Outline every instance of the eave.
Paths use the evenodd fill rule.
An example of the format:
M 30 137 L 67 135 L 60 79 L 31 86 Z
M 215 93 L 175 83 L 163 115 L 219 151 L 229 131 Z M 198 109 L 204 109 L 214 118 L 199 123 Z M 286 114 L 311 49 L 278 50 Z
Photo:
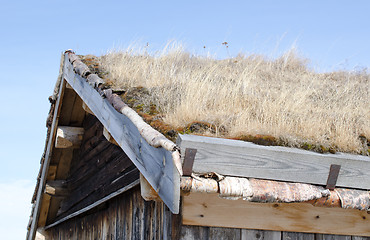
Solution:
M 266 147 L 239 141 L 192 136 L 180 135 L 177 146 L 147 124 L 115 94 L 111 90 L 102 88 L 103 80 L 96 75 L 89 72 L 88 68 L 72 51 L 66 51 L 62 58 L 62 65 L 53 101 L 51 123 L 48 133 L 46 146 L 34 199 L 35 204 L 30 222 L 31 226 L 29 232 L 28 239 L 34 239 L 35 234 L 38 227 L 45 227 L 46 217 L 42 213 L 50 214 L 50 198 L 45 196 L 51 192 L 64 194 L 63 189 L 53 190 L 46 184 L 55 178 L 56 174 L 66 174 L 66 170 L 61 170 L 57 173 L 58 166 L 54 166 L 50 163 L 57 136 L 57 128 L 61 126 L 71 126 L 71 116 L 77 117 L 77 123 L 72 123 L 73 127 L 79 127 L 82 116 L 86 112 L 95 115 L 104 126 L 107 139 L 121 147 L 142 174 L 142 194 L 145 199 L 161 199 L 173 213 L 178 213 L 180 209 L 180 180 L 192 179 L 190 185 L 182 188 L 190 188 L 191 195 L 183 194 L 184 207 L 191 206 L 192 211 L 198 211 L 199 206 L 197 201 L 217 201 L 213 197 L 222 192 L 219 187 L 219 180 L 212 184 L 218 188 L 210 194 L 203 194 L 191 188 L 196 174 L 218 173 L 225 176 L 245 178 L 269 179 L 273 181 L 284 181 L 325 186 L 332 164 L 341 164 L 341 171 L 338 178 L 337 185 L 346 188 L 355 188 L 367 192 L 370 188 L 370 162 L 369 157 L 338 154 L 339 155 L 325 155 L 294 149 L 275 147 Z M 312 210 L 313 205 L 318 206 L 321 199 L 328 196 L 321 195 L 310 199 L 298 199 L 297 202 L 306 201 L 305 203 L 294 203 L 291 207 L 299 212 L 301 208 L 294 206 L 305 206 L 310 205 L 307 211 L 332 212 L 317 207 Z M 189 170 L 185 160 L 184 164 L 187 177 L 181 177 L 182 169 L 179 152 L 179 147 L 184 156 L 188 148 L 198 149 L 193 162 Z M 355 217 L 366 229 L 369 219 L 366 207 L 364 211 L 352 210 Z M 101 201 L 95 203 L 63 219 L 46 226 L 50 228 L 98 205 Z M 276 230 L 284 230 L 284 225 L 281 229 L 250 225 L 233 225 L 232 227 L 254 228 Z M 70 160 L 71 148 L 65 148 L 63 160 L 66 169 Z M 189 208 L 184 209 L 184 224 L 192 224 L 189 218 Z M 235 203 L 228 200 L 221 199 L 225 211 Z M 209 224 L 213 226 L 230 226 L 224 221 L 214 223 L 206 221 L 202 224 Z M 275 206 L 258 203 L 251 203 L 263 212 L 266 207 Z M 61 104 L 72 104 L 68 112 L 61 113 Z M 202 217 L 198 214 L 194 223 L 201 225 Z M 72 146 L 79 144 L 69 140 L 65 144 Z M 111 194 L 110 199 L 125 190 Z M 289 203 L 282 203 L 285 209 L 289 209 Z M 338 209 L 344 206 L 337 203 L 331 206 L 338 205 Z M 221 197 L 229 198 L 236 197 L 233 195 Z M 66 98 L 65 94 L 75 94 Z M 106 202 L 109 197 L 101 200 Z M 208 215 L 212 219 L 216 216 Z M 291 231 L 300 230 L 292 228 Z M 297 193 L 301 190 L 298 186 Z M 281 218 L 287 217 L 281 214 Z M 319 201 L 314 203 L 308 201 Z M 362 220 L 356 218 L 360 216 Z
M 123 186 L 117 191 L 90 205 L 63 218 L 46 225 L 48 217 L 57 215 L 60 201 L 67 194 L 62 184 L 54 184 L 53 179 L 66 179 L 73 154 L 73 149 L 78 148 L 78 140 L 82 133 L 80 127 L 84 118 L 87 113 L 95 115 L 104 126 L 107 140 L 120 146 L 125 153 L 141 172 L 145 179 L 173 213 L 178 213 L 180 200 L 179 175 L 182 166 L 177 166 L 173 163 L 180 160 L 179 151 L 175 148 L 175 144 L 166 139 L 159 133 L 146 124 L 133 110 L 127 109 L 124 103 L 110 90 L 104 90 L 98 87 L 104 81 L 94 74 L 90 74 L 88 69 L 72 51 L 66 51 L 62 56 L 60 72 L 54 93 L 51 99 L 52 104 L 48 121 L 49 125 L 44 155 L 42 159 L 39 176 L 33 199 L 33 207 L 30 219 L 27 239 L 33 239 L 44 230 L 85 212 L 137 185 L 139 180 L 127 186 Z

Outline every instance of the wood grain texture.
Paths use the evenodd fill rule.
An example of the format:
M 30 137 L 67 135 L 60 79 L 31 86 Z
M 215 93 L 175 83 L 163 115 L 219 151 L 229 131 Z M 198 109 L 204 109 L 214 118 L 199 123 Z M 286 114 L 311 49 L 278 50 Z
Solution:
M 370 236 L 370 215 L 364 211 L 349 209 L 315 207 L 309 204 L 299 203 L 284 204 L 254 203 L 241 200 L 236 201 L 221 199 L 215 194 L 206 194 L 193 193 L 183 197 L 184 201 L 183 206 L 183 224 L 188 225 L 193 225 L 240 228 L 300 232 L 351 235 Z
M 162 148 L 155 148 L 149 145 L 141 136 L 134 124 L 125 116 L 119 113 L 105 100 L 80 76 L 74 73 L 73 68 L 66 56 L 64 67 L 64 77 L 109 132 L 119 145 L 156 191 L 165 203 L 170 208 L 173 213 L 178 213 L 179 209 L 180 190 L 179 186 L 180 180 L 179 174 L 174 165 L 172 159 L 171 152 L 167 151 Z
M 282 240 L 315 240 L 315 234 L 311 233 L 306 233 L 288 232 L 283 232 L 282 235 Z
M 79 217 L 73 218 L 47 230 L 50 239 L 77 239 L 81 240 L 100 239 L 112 239 L 116 240 L 127 239 L 140 239 L 161 240 L 165 239 L 170 240 L 213 240 L 224 239 L 247 240 L 304 240 L 313 239 L 318 240 L 322 235 L 327 239 L 342 239 L 343 236 L 333 235 L 311 234 L 288 232 L 271 231 L 230 228 L 225 228 L 202 226 L 193 226 L 183 225 L 180 218 L 176 215 L 172 214 L 168 208 L 161 202 L 145 201 L 141 198 L 139 186 L 130 190 L 111 199 L 103 205 L 94 208 Z M 352 237 L 352 240 L 366 240 L 366 237 Z M 351 239 L 348 235 L 345 239 Z
M 210 239 L 209 236 L 209 229 L 208 227 L 194 226 L 182 226 L 181 228 L 181 232 L 180 239 L 183 240 L 193 240 L 197 239 L 202 240 L 206 240 Z
M 242 229 L 241 232 L 241 240 L 268 240 L 279 240 L 283 239 L 281 237 L 282 233 L 279 231 L 274 231 L 260 230 L 246 229 Z
M 55 146 L 57 148 L 68 148 L 73 147 L 78 148 L 80 145 L 83 137 L 84 131 L 84 129 L 80 127 L 59 126 L 58 126 L 57 131 Z
M 193 167 L 193 172 L 203 173 L 214 172 L 225 175 L 247 177 L 316 184 L 325 185 L 327 180 L 330 167 L 331 164 L 340 164 L 341 168 L 337 183 L 337 186 L 351 188 L 370 189 L 370 158 L 365 156 L 345 154 L 321 154 L 304 150 L 284 147 L 270 146 L 261 146 L 248 142 L 191 135 L 179 135 L 178 142 L 182 152 L 187 148 L 196 148 L 197 152 Z
M 241 229 L 231 228 L 214 227 L 210 227 L 209 230 L 209 239 L 221 239 L 230 240 L 241 239 Z
M 48 205 L 50 204 L 50 196 L 44 193 L 44 186 L 47 178 L 52 180 L 54 176 L 51 176 L 55 173 L 55 169 L 51 169 L 53 174 L 48 173 L 50 163 L 50 159 L 52 155 L 57 126 L 58 126 L 58 118 L 61 108 L 61 104 L 63 97 L 65 87 L 65 83 L 63 79 L 61 79 L 59 91 L 57 100 L 55 104 L 55 108 L 52 122 L 50 131 L 50 135 L 47 141 L 45 155 L 45 159 L 41 167 L 42 168 L 41 173 L 40 180 L 37 192 L 36 201 L 34 209 L 32 215 L 32 220 L 29 232 L 27 234 L 27 239 L 33 240 L 36 234 L 37 229 L 39 226 L 43 226 L 46 222 Z
M 352 238 L 351 236 L 347 236 L 335 235 L 321 234 L 317 234 L 316 236 L 316 240 L 351 240 Z
M 370 237 L 355 236 L 352 236 L 352 240 L 370 240 Z

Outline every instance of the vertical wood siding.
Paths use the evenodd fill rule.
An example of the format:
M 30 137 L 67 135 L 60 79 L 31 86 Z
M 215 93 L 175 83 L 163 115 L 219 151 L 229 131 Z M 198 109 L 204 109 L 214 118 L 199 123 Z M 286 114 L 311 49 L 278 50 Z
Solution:
M 216 239 L 245 240 L 329 240 L 333 239 L 346 240 L 370 240 L 370 238 L 332 235 L 285 232 L 255 230 L 190 226 L 181 225 L 181 217 L 178 215 L 173 215 L 164 204 L 152 201 L 148 203 L 141 198 L 139 186 L 135 188 L 111 200 L 82 216 L 76 217 L 58 225 L 48 230 L 49 235 L 48 239 L 77 239 L 81 240 L 100 239 L 127 239 L 136 240 L 143 239 L 158 240 L 167 239 L 212 240 Z

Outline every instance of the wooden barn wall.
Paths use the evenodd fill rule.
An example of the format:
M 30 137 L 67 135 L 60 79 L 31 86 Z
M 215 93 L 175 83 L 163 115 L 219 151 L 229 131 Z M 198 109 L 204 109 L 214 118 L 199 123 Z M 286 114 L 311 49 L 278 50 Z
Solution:
M 52 223 L 64 217 L 85 207 L 131 183 L 139 178 L 139 171 L 128 158 L 121 148 L 107 141 L 103 134 L 103 126 L 94 116 L 89 114 L 84 120 L 83 125 L 85 132 L 82 143 L 80 148 L 75 150 L 74 152 L 68 177 L 66 181 L 69 194 L 61 203 L 58 212 L 57 217 L 53 219 L 48 219 L 48 224 Z
M 172 239 L 188 239 L 205 240 L 224 239 L 247 240 L 331 240 L 337 239 L 342 240 L 369 240 L 370 238 L 332 235 L 284 232 L 225 228 L 209 227 L 187 226 L 181 224 L 181 219 L 180 215 L 173 215 L 164 204 L 152 201 L 148 203 L 141 198 L 139 186 L 114 198 L 92 211 L 87 213 L 83 216 L 73 218 L 48 230 L 48 239 L 78 239 L 82 240 L 89 239 L 149 239 L 153 240 Z

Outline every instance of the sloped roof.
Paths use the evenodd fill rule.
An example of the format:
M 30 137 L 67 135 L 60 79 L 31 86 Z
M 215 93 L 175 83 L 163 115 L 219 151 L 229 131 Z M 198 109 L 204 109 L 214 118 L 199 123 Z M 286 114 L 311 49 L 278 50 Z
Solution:
M 207 136 L 244 140 L 266 145 L 277 145 L 302 148 L 319 152 L 347 152 L 365 155 L 370 155 L 370 110 L 367 103 L 370 102 L 370 74 L 366 71 L 338 71 L 326 73 L 318 73 L 307 66 L 307 60 L 300 57 L 294 52 L 289 52 L 276 59 L 253 55 L 247 56 L 242 55 L 232 58 L 220 60 L 209 57 L 197 56 L 178 48 L 170 48 L 156 54 L 131 49 L 109 53 L 99 58 L 89 56 L 85 57 L 87 63 L 95 62 L 101 74 L 113 88 L 125 90 L 121 96 L 129 106 L 142 115 L 146 121 L 170 138 L 177 133 L 196 134 Z
M 338 189 L 334 191 L 327 190 L 322 187 L 309 184 L 293 183 L 284 183 L 277 181 L 269 181 L 239 177 L 216 175 L 209 176 L 205 175 L 194 175 L 181 177 L 183 173 L 180 156 L 180 147 L 143 121 L 142 117 L 126 104 L 118 94 L 120 90 L 110 88 L 98 75 L 94 73 L 71 51 L 66 51 L 62 58 L 60 73 L 53 96 L 49 97 L 52 104 L 47 123 L 48 129 L 45 151 L 41 161 L 41 166 L 35 193 L 32 200 L 34 204 L 30 220 L 29 239 L 33 239 L 38 223 L 42 197 L 46 182 L 46 176 L 49 172 L 49 160 L 53 147 L 58 118 L 60 118 L 60 111 L 58 107 L 61 100 L 61 89 L 68 85 L 81 96 L 83 102 L 86 106 L 86 110 L 94 113 L 118 144 L 138 168 L 170 209 L 175 213 L 179 212 L 180 189 L 184 191 L 193 191 L 216 192 L 222 197 L 229 198 L 244 198 L 249 201 L 266 202 L 276 201 L 281 202 L 293 202 L 312 201 L 313 205 L 336 206 L 358 209 L 368 211 L 370 206 L 370 194 L 368 189 L 358 191 Z M 294 193 L 294 199 L 284 194 L 287 190 Z M 182 154 L 184 159 L 184 149 L 181 149 Z M 213 187 L 207 189 L 207 184 Z M 148 160 L 146 156 L 151 156 Z

